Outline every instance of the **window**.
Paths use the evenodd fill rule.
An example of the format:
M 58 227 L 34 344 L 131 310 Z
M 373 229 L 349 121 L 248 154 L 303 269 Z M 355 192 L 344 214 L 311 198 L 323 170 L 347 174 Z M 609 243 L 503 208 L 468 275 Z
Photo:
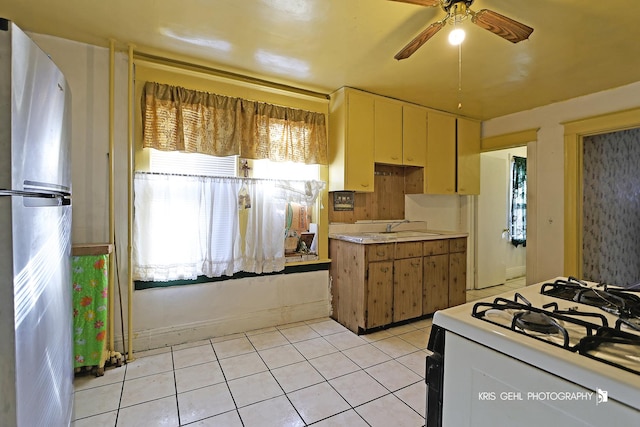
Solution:
M 526 209 L 527 205 L 526 166 L 526 158 L 513 155 L 511 163 L 510 198 L 510 213 L 509 230 L 511 243 L 516 247 L 520 245 L 526 246 Z
M 285 243 L 299 242 L 309 223 L 307 214 L 325 184 L 318 180 L 319 170 L 315 160 L 326 159 L 326 132 L 323 115 L 227 98 L 161 85 L 160 92 L 155 92 L 143 112 L 143 139 L 149 153 L 148 172 L 137 171 L 134 180 L 134 208 L 133 277 L 139 281 L 168 281 L 209 277 L 230 276 L 238 272 L 269 273 L 283 270 L 286 262 Z M 243 125 L 237 124 L 254 105 L 256 110 Z M 226 155 L 238 151 L 256 160 L 239 160 L 239 155 Z M 242 138 L 251 133 L 256 147 Z M 295 159 L 303 162 L 273 161 L 268 159 Z M 239 105 L 243 113 L 228 114 Z M 250 171 L 250 178 L 245 178 L 244 171 Z M 204 104 L 193 101 L 207 98 Z M 223 155 L 214 155 L 220 148 Z M 173 99 L 174 91 L 180 95 Z M 257 122 L 258 128 L 250 128 Z

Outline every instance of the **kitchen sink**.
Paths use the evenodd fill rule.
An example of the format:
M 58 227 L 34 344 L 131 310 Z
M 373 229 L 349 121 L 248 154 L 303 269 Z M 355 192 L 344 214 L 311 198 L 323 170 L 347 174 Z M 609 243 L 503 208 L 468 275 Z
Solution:
M 441 234 L 435 233 L 422 231 L 408 230 L 401 230 L 403 231 L 380 232 L 376 232 L 362 233 L 373 238 L 390 239 L 412 237 L 418 237 L 437 236 Z
M 341 239 L 357 243 L 370 243 L 383 242 L 406 241 L 412 241 L 432 238 L 435 236 L 440 236 L 443 234 L 424 231 L 408 230 L 402 230 L 396 231 L 387 232 L 383 231 L 375 232 L 362 232 L 338 234 L 334 235 Z

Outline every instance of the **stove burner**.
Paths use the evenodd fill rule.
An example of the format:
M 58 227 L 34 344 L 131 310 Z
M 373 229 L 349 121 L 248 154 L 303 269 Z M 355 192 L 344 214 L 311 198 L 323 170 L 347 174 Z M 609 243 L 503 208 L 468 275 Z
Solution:
M 568 281 L 559 279 L 552 283 L 547 283 L 543 284 L 540 290 L 541 294 L 562 299 L 597 307 L 607 312 L 626 319 L 640 319 L 640 298 L 637 290 L 610 287 L 606 284 L 596 286 L 601 288 L 590 287 L 585 283 L 571 277 Z
M 560 325 L 546 314 L 528 311 L 524 312 L 518 313 L 514 316 L 514 325 L 522 329 L 536 332 L 548 335 L 555 334 L 560 331 Z
M 596 292 L 590 289 L 586 290 L 575 293 L 577 294 L 573 297 L 573 301 L 593 306 L 597 306 L 601 305 L 605 302 L 599 292 Z
M 632 373 L 640 374 L 640 364 L 638 358 L 634 356 L 640 349 L 640 337 L 614 329 L 608 328 L 600 328 L 596 335 L 587 336 L 582 339 L 577 347 L 578 353 L 586 356 L 609 364 Z

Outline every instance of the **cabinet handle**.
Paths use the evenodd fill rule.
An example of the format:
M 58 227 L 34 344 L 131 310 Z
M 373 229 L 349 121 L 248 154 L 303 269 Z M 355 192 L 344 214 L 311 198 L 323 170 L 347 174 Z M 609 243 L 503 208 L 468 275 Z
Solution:
M 407 157 L 407 161 L 412 161 L 415 159 L 412 157 Z
M 396 156 L 392 156 L 391 159 L 393 160 L 397 160 L 400 159 Z
M 386 254 L 386 252 L 382 251 L 384 252 L 381 252 L 377 250 L 376 253 L 376 255 L 380 257 L 384 257 Z
M 420 266 L 420 262 L 414 261 L 412 261 L 411 264 L 412 266 L 416 267 Z
M 369 186 L 368 182 L 367 184 L 361 184 L 361 186 L 365 188 Z
M 387 268 L 389 267 L 383 267 L 382 269 L 381 267 L 381 272 L 386 273 L 387 273 L 389 269 Z

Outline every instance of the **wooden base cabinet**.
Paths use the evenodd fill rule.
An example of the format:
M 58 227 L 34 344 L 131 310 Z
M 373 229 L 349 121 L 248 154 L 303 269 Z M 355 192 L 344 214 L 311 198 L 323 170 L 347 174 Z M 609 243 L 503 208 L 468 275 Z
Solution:
M 355 333 L 361 333 L 367 330 L 418 317 L 459 303 L 460 299 L 465 298 L 466 274 L 466 238 L 373 244 L 359 244 L 336 239 L 330 239 L 329 249 L 331 261 L 331 271 L 332 317 Z
M 423 283 L 422 278 L 423 262 L 422 257 L 416 257 L 394 261 L 393 311 L 392 319 L 393 323 L 418 317 L 422 315 L 422 291 Z
M 423 278 L 424 282 L 423 291 L 423 314 L 430 314 L 442 309 L 461 304 L 466 302 L 466 270 L 467 266 L 466 251 L 466 238 L 456 238 L 447 240 L 439 240 L 424 242 L 423 252 L 424 260 Z
M 366 306 L 362 328 L 367 329 L 389 324 L 392 320 L 392 312 L 394 291 L 393 290 L 393 261 L 383 261 L 379 262 L 370 262 L 367 266 L 365 296 L 366 294 Z
M 466 246 L 467 240 L 466 238 L 450 239 L 449 258 L 449 307 L 466 303 L 466 284 L 467 262 Z

